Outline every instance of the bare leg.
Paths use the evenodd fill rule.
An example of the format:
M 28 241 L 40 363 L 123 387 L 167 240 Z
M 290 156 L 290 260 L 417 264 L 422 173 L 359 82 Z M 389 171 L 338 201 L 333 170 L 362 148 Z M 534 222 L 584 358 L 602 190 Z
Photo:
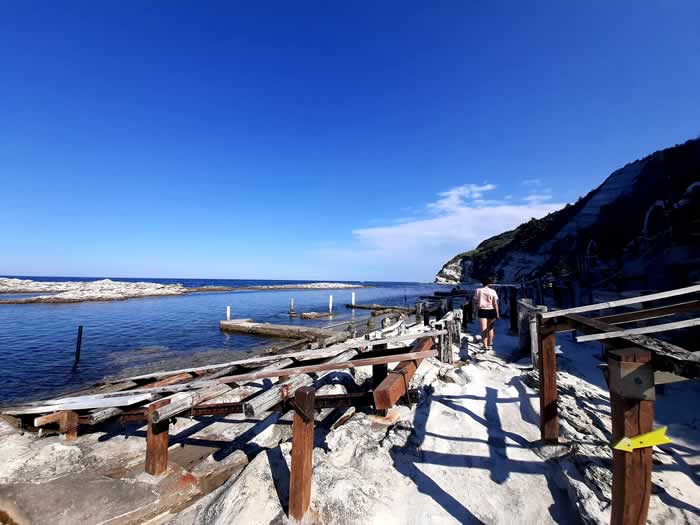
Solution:
M 489 339 L 489 334 L 488 319 L 483 318 L 479 318 L 480 325 L 481 329 L 482 343 L 485 347 L 488 347 Z
M 493 346 L 494 342 L 494 331 L 495 319 L 491 320 L 489 320 L 489 326 L 488 324 L 489 334 L 489 347 Z

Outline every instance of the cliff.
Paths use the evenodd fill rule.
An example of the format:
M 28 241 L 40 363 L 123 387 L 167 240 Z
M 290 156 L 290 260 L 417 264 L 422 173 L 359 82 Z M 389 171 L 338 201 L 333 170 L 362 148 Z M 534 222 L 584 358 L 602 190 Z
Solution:
M 524 278 L 550 276 L 577 279 L 596 286 L 622 289 L 645 288 L 665 288 L 684 285 L 700 279 L 700 138 L 659 151 L 613 172 L 601 185 L 573 204 L 539 219 L 533 219 L 516 228 L 485 240 L 474 249 L 457 255 L 445 264 L 436 276 L 435 282 L 443 284 L 472 283 L 485 276 L 493 276 L 503 282 L 518 282 Z

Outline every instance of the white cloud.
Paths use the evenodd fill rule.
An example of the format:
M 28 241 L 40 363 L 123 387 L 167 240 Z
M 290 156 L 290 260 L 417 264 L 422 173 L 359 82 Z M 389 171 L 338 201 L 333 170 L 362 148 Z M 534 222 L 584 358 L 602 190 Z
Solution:
M 534 194 L 527 196 L 521 204 L 494 199 L 484 199 L 482 194 L 495 190 L 496 186 L 492 184 L 466 184 L 438 194 L 438 199 L 427 204 L 428 213 L 425 218 L 353 230 L 353 244 L 343 249 L 324 249 L 321 254 L 324 260 L 343 269 L 343 274 L 350 272 L 358 278 L 389 280 L 431 280 L 443 264 L 450 258 L 458 253 L 471 249 L 487 238 L 511 229 L 534 217 L 538 218 L 563 207 L 564 203 L 543 202 L 551 200 L 551 194 Z
M 483 192 L 490 191 L 496 189 L 496 185 L 490 184 L 477 185 L 475 184 L 464 184 L 464 185 L 456 187 L 444 192 L 437 194 L 441 198 L 434 202 L 428 204 L 427 207 L 432 210 L 438 212 L 450 212 L 458 209 L 463 206 L 466 200 L 479 200 L 483 197 Z

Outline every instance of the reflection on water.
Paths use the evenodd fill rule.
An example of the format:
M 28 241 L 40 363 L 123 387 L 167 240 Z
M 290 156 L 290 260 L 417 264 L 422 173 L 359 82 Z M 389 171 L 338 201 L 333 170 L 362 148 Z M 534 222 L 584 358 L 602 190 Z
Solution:
M 431 294 L 435 290 L 444 288 L 428 285 L 397 283 L 377 283 L 376 287 L 351 290 L 265 291 L 206 293 L 169 297 L 133 299 L 125 301 L 49 304 L 0 305 L 0 360 L 3 364 L 3 382 L 0 388 L 0 405 L 20 400 L 43 397 L 93 383 L 107 376 L 222 362 L 271 342 L 256 336 L 223 333 L 219 329 L 219 321 L 224 318 L 227 304 L 231 306 L 233 318 L 252 318 L 257 321 L 315 326 L 325 326 L 349 319 L 367 317 L 368 311 L 354 311 L 344 308 L 354 290 L 358 303 L 413 304 L 419 295 Z M 329 294 L 334 296 L 334 308 L 338 313 L 330 320 L 302 320 L 288 317 L 289 299 L 294 297 L 296 312 L 327 310 Z M 188 286 L 276 284 L 269 281 L 233 281 L 132 279 L 182 283 Z M 84 326 L 80 365 L 74 370 L 73 364 L 78 324 Z

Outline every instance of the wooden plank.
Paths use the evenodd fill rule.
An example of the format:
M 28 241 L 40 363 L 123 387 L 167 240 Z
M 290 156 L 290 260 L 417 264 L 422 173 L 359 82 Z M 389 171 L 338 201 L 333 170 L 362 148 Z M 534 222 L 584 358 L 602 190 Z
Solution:
M 688 287 L 637 297 L 588 305 L 560 310 L 556 310 L 543 314 L 544 319 L 571 314 L 577 314 L 628 305 L 641 303 L 656 300 L 679 296 L 693 293 L 700 292 L 700 284 Z
M 544 314 L 540 313 L 537 317 L 538 339 L 537 343 L 538 351 L 539 388 L 540 406 L 540 422 L 541 438 L 544 443 L 558 443 L 557 390 L 556 379 L 557 367 L 555 349 L 555 333 L 543 333 L 547 323 L 542 318 Z
M 173 417 L 189 409 L 198 404 L 220 396 L 230 391 L 229 386 L 222 384 L 215 384 L 197 391 L 184 393 L 177 393 L 167 398 L 170 402 L 164 406 L 160 404 L 161 400 L 153 402 L 160 408 L 151 410 L 151 421 L 155 424 Z
M 64 410 L 78 410 L 119 406 L 127 406 L 153 399 L 153 394 L 147 393 L 143 393 L 137 395 L 121 396 L 113 398 L 84 399 L 80 398 L 75 398 L 77 401 L 69 403 L 42 405 L 37 406 L 13 407 L 3 409 L 2 413 L 8 415 L 40 414 Z
M 422 361 L 422 359 L 417 360 L 408 360 L 400 362 L 388 375 L 374 391 L 373 395 L 376 409 L 388 409 L 395 405 L 398 400 L 405 394 L 412 378 Z M 434 342 L 432 337 L 425 337 L 418 340 L 413 346 L 414 353 L 422 353 L 430 350 L 433 346 Z
M 437 355 L 437 351 L 426 351 L 424 352 L 411 352 L 402 354 L 365 358 L 344 362 L 332 362 L 267 371 L 259 371 L 231 376 L 220 379 L 219 382 L 223 384 L 230 383 L 237 383 L 241 381 L 248 381 L 266 378 L 278 377 L 337 370 L 368 366 L 378 365 L 406 360 L 423 359 L 429 357 L 433 357 Z
M 371 348 L 376 345 L 393 343 L 412 340 L 427 336 L 440 336 L 445 331 L 430 331 L 419 334 L 408 334 L 379 339 L 370 341 L 363 339 L 338 344 L 328 348 L 291 352 L 282 354 L 259 356 L 240 359 L 216 365 L 212 365 L 161 372 L 157 372 L 115 380 L 113 382 L 128 381 L 133 381 L 165 376 L 185 372 L 194 373 L 209 370 L 214 370 L 231 366 L 255 363 L 261 363 L 278 360 L 283 358 L 310 359 L 328 357 L 349 349 L 362 348 Z
M 652 463 L 652 446 L 633 450 L 629 452 L 613 449 L 613 478 L 611 520 L 611 525 L 646 525 L 649 503 L 652 487 L 651 481 Z M 653 401 L 647 400 L 625 398 L 621 394 L 610 390 L 613 443 L 625 437 L 632 437 L 653 430 Z M 620 368 L 611 366 L 617 362 L 643 364 L 651 362 L 652 356 L 650 352 L 638 349 L 629 349 L 608 352 L 609 371 Z M 622 378 L 617 378 L 618 382 L 622 382 Z
M 694 312 L 700 310 L 700 300 L 694 300 L 661 307 L 644 309 L 636 311 L 599 317 L 595 317 L 596 320 L 613 325 L 629 323 L 639 321 L 645 321 L 670 316 L 682 313 Z
M 268 323 L 261 323 L 236 320 L 222 320 L 220 323 L 220 329 L 224 331 L 257 335 L 263 335 L 271 337 L 277 337 L 294 339 L 297 338 L 308 338 L 321 339 L 337 335 L 337 332 L 329 330 L 298 325 L 284 325 Z
M 644 335 L 629 335 L 607 340 L 606 344 L 621 348 L 626 348 L 633 346 L 652 352 L 652 358 L 655 370 L 667 371 L 686 378 L 692 379 L 700 377 L 700 352 L 691 352 L 670 343 Z M 585 332 L 606 332 L 617 331 L 616 327 L 598 320 L 575 314 L 569 314 L 565 316 L 576 323 L 577 328 Z
M 161 410 L 170 404 L 171 400 L 166 398 L 155 402 L 148 407 L 146 413 L 148 421 L 148 426 L 146 440 L 146 452 L 145 469 L 146 473 L 156 476 L 164 473 L 167 468 L 168 458 L 168 442 L 169 420 L 155 423 L 152 420 L 152 416 L 157 410 Z
M 63 416 L 63 412 L 57 412 L 50 414 L 46 415 L 35 418 L 33 424 L 36 427 L 40 427 L 45 425 L 54 423 L 58 423 L 62 420 Z
M 346 304 L 345 307 L 354 309 L 375 310 L 390 310 L 397 311 L 405 313 L 415 313 L 415 307 L 405 307 L 388 305 L 372 304 L 365 305 L 361 304 Z
M 117 407 L 108 408 L 92 411 L 88 418 L 88 422 L 91 426 L 108 420 L 122 414 L 123 410 Z M 192 379 L 192 374 L 185 372 L 183 373 L 175 375 L 143 385 L 145 387 L 156 388 L 175 384 Z
M 608 339 L 613 338 L 662 332 L 695 326 L 700 326 L 700 318 L 686 320 L 650 326 L 619 330 L 602 333 L 590 334 L 576 337 L 576 342 L 582 342 Z
M 292 440 L 289 501 L 289 516 L 297 522 L 301 523 L 310 506 L 311 494 L 312 468 L 314 436 L 315 389 L 308 387 L 303 387 L 295 392 L 295 404 L 297 408 L 305 417 L 295 412 L 292 429 Z
M 313 385 L 315 379 L 307 374 L 299 374 L 282 383 L 279 383 L 264 391 L 245 401 L 245 414 L 250 417 L 267 411 L 281 401 L 290 396 L 300 387 Z M 357 350 L 348 350 L 343 353 L 325 360 L 324 363 L 339 363 L 350 360 L 358 354 Z M 329 372 L 319 373 L 317 378 L 320 378 Z

